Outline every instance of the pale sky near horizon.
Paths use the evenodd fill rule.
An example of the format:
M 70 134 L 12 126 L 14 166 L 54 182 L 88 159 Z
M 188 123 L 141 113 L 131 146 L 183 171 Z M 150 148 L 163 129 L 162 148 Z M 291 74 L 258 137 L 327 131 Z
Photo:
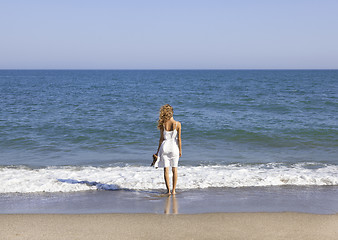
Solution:
M 116 1 L 62 0 L 55 1 L 37 0 L 24 1 L 14 0 L 8 1 L 0 0 L 0 69 L 338 69 L 338 0 L 283 0 L 278 1 L 264 0 L 208 0 L 137 1 L 133 0 Z

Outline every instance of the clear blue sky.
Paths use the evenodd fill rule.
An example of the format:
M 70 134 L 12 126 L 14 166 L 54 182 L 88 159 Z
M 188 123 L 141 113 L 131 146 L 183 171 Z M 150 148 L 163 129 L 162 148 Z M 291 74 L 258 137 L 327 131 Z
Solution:
M 285 69 L 338 68 L 338 0 L 236 0 L 232 1 L 204 0 L 173 0 L 169 1 L 125 0 L 59 0 L 55 1 L 41 0 L 0 0 L 0 69 L 150 69 Z

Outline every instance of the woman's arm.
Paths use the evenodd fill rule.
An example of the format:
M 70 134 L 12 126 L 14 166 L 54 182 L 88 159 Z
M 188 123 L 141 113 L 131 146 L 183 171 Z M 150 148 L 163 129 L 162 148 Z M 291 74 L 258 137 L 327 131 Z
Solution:
M 181 124 L 182 123 L 178 122 L 178 140 L 179 154 L 180 158 L 182 155 L 182 151 L 181 136 Z
M 159 145 L 157 151 L 155 155 L 158 155 L 158 153 L 160 149 L 160 147 L 164 139 L 163 134 L 163 128 L 161 128 L 160 131 L 160 136 Z

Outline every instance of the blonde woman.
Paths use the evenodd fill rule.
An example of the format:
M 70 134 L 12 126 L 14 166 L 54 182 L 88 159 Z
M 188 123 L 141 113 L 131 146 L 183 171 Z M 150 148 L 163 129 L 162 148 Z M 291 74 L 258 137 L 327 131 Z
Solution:
M 167 194 L 176 194 L 177 172 L 178 163 L 179 159 L 182 155 L 181 138 L 181 123 L 174 120 L 173 115 L 173 108 L 168 104 L 161 106 L 157 128 L 160 130 L 160 136 L 159 145 L 156 154 L 155 154 L 158 158 L 155 164 L 156 168 L 157 166 L 164 167 L 164 177 L 167 190 Z M 173 186 L 170 192 L 169 169 L 170 166 L 172 168 L 173 176 Z

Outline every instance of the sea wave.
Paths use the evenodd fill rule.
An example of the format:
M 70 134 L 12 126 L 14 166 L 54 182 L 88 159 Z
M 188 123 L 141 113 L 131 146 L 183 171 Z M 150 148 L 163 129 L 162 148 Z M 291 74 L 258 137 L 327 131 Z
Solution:
M 26 167 L 0 167 L 0 193 L 24 193 L 47 192 L 73 192 L 91 190 L 139 190 L 164 189 L 163 170 L 144 166 L 106 167 L 94 167 L 90 166 L 82 167 L 76 166 L 50 167 L 37 169 L 33 169 Z M 247 187 L 272 186 L 294 185 L 301 186 L 333 186 L 338 185 L 338 165 L 310 163 L 300 163 L 289 165 L 277 163 L 269 163 L 267 164 L 236 164 L 209 166 L 186 166 L 180 167 L 178 172 L 179 176 L 177 188 L 182 190 L 212 188 L 221 188 L 228 187 L 232 188 Z

